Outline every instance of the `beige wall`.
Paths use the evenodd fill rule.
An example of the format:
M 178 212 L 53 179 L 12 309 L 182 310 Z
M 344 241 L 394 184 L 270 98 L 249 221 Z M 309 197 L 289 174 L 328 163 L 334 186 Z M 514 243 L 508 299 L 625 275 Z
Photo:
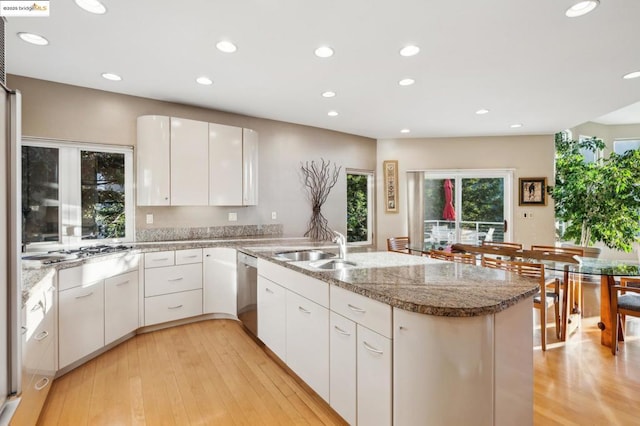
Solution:
M 536 206 L 518 207 L 517 181 L 521 177 L 546 177 L 549 184 L 553 184 L 554 162 L 554 135 L 545 135 L 541 136 L 453 138 L 403 139 L 377 140 L 377 177 L 378 245 L 382 247 L 387 237 L 407 235 L 406 170 L 482 169 L 513 169 L 514 184 L 513 189 L 513 240 L 522 243 L 527 247 L 533 244 L 553 244 L 555 237 L 554 212 L 552 199 L 548 198 L 547 206 Z M 400 210 L 398 214 L 385 213 L 382 180 L 382 164 L 383 160 L 399 160 L 399 178 Z M 533 219 L 524 220 L 522 216 L 525 211 L 534 213 Z
M 23 98 L 23 135 L 85 142 L 92 142 L 136 146 L 136 118 L 141 115 L 154 114 L 187 118 L 255 129 L 259 134 L 259 205 L 254 207 L 142 207 L 136 209 L 136 227 L 213 226 L 232 224 L 258 224 L 283 223 L 285 236 L 303 236 L 311 211 L 299 174 L 300 163 L 325 158 L 343 167 L 340 180 L 331 193 L 323 210 L 331 228 L 346 232 L 346 189 L 345 168 L 374 170 L 376 162 L 376 143 L 372 139 L 311 127 L 250 117 L 201 108 L 96 90 L 10 75 L 7 86 L 21 91 Z M 237 212 L 238 222 L 227 222 L 227 212 Z M 154 213 L 154 225 L 144 223 L 146 213 Z M 277 220 L 271 220 L 271 214 L 277 212 Z

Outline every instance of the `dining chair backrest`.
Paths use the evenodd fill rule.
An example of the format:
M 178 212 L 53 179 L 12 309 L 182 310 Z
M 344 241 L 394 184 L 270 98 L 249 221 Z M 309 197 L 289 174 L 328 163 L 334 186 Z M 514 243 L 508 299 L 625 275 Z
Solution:
M 409 237 L 392 237 L 387 239 L 387 250 L 390 251 L 400 252 L 404 253 L 408 253 Z
M 584 249 L 576 247 L 561 247 L 542 245 L 532 245 L 531 248 L 532 251 L 540 251 L 547 252 L 551 254 L 566 254 L 577 255 L 583 257 L 584 255 Z
M 440 250 L 431 250 L 429 253 L 429 257 L 436 259 L 449 261 L 459 263 L 471 264 L 476 265 L 476 256 L 470 253 L 448 252 Z
M 516 261 L 509 260 L 483 255 L 481 261 L 482 266 L 483 266 L 495 269 L 500 269 L 516 273 L 517 274 L 529 277 L 539 278 L 541 283 L 541 290 L 544 286 L 544 265 L 539 263 L 535 263 Z
M 618 335 L 620 331 L 625 331 L 626 316 L 629 315 L 636 317 L 640 317 L 640 277 L 621 277 L 618 285 L 611 286 L 611 300 L 612 338 L 611 347 L 613 356 L 617 354 L 618 348 Z
M 507 248 L 522 249 L 523 245 L 520 243 L 506 242 L 488 241 L 485 239 L 482 243 L 482 245 L 486 246 L 501 247 Z

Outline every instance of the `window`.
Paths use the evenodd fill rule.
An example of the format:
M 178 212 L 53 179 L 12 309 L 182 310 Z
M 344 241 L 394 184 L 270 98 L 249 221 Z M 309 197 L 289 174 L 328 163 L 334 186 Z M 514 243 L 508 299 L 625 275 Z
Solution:
M 371 244 L 373 240 L 373 220 L 372 216 L 373 208 L 373 172 L 365 172 L 361 171 L 347 170 L 346 176 L 347 178 L 347 241 L 351 243 Z
M 614 140 L 614 152 L 622 156 L 626 151 L 640 149 L 640 139 L 622 139 L 620 140 Z
M 113 240 L 132 241 L 134 229 L 132 184 L 133 180 L 132 149 L 128 147 L 112 147 L 85 145 L 61 142 L 24 140 L 22 150 L 22 187 L 23 243 L 28 244 L 35 243 L 53 245 L 78 245 L 84 242 L 96 240 Z
M 595 152 L 591 151 L 587 149 L 581 149 L 580 152 L 583 156 L 585 160 L 585 163 L 593 163 L 602 158 L 604 153 L 600 150 L 598 150 Z M 580 143 L 584 140 L 590 139 L 593 137 L 591 136 L 580 135 L 579 138 Z

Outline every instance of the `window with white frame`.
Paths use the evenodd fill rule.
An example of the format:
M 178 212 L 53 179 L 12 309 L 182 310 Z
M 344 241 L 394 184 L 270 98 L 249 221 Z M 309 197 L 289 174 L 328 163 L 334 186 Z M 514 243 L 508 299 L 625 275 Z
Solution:
M 85 144 L 43 140 L 25 139 L 22 144 L 22 244 L 30 244 L 68 246 L 99 241 L 133 241 L 134 224 L 133 203 L 133 179 L 132 148 L 128 147 Z
M 602 158 L 604 154 L 601 149 L 594 152 L 587 149 L 580 149 L 580 152 L 583 156 L 585 160 L 585 163 L 593 163 Z M 579 135 L 579 141 L 581 142 L 592 138 L 592 136 Z
M 635 150 L 640 149 L 640 139 L 615 139 L 613 145 L 615 153 L 622 155 L 626 152 L 630 150 Z

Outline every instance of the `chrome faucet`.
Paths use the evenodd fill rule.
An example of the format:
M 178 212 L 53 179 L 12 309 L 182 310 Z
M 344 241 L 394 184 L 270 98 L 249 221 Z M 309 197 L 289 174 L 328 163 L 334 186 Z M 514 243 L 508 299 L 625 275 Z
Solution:
M 333 242 L 337 243 L 339 246 L 339 258 L 346 260 L 347 255 L 346 238 L 344 235 L 336 231 L 333 231 L 336 235 L 333 240 Z

